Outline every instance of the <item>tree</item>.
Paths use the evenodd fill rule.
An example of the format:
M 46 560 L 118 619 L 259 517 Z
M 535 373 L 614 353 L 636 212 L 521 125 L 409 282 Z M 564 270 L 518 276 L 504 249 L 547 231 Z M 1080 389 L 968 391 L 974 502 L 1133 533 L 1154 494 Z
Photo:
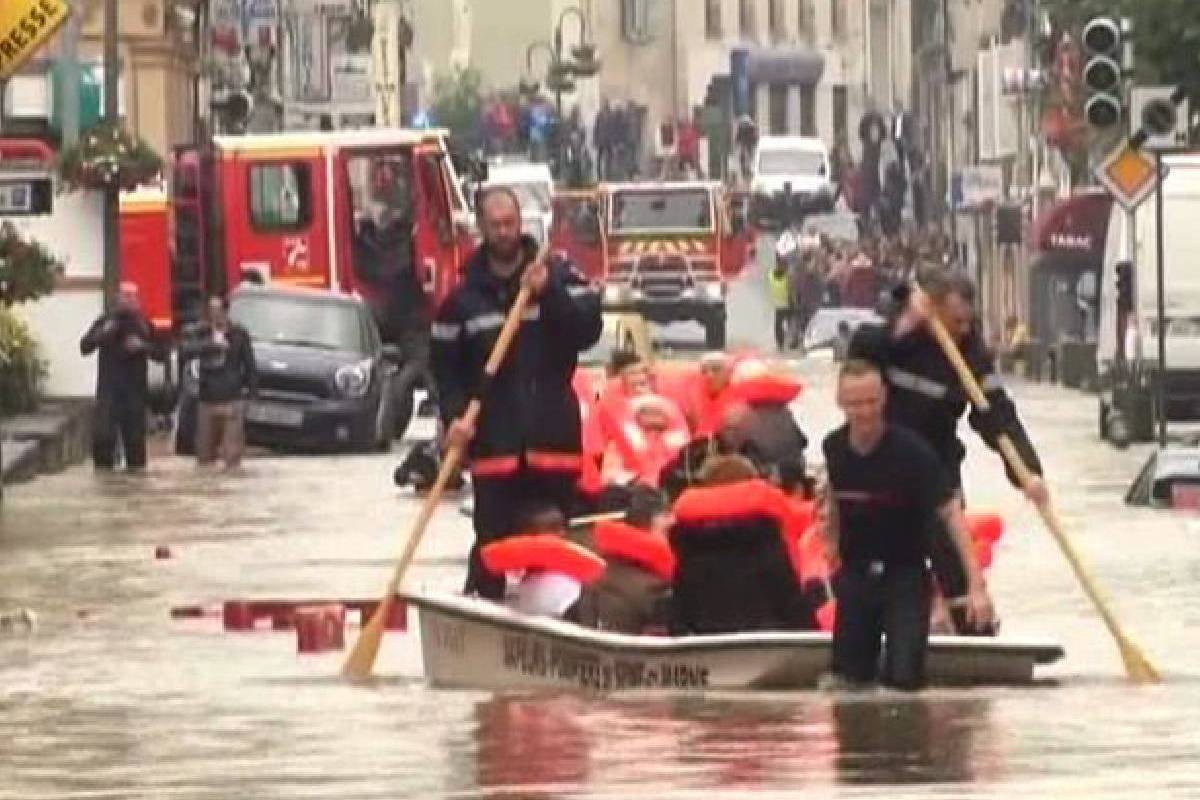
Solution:
M 432 100 L 430 107 L 435 124 L 449 129 L 453 136 L 472 149 L 481 145 L 482 141 L 480 119 L 482 104 L 482 75 L 476 68 L 455 69 L 451 72 L 435 76 Z

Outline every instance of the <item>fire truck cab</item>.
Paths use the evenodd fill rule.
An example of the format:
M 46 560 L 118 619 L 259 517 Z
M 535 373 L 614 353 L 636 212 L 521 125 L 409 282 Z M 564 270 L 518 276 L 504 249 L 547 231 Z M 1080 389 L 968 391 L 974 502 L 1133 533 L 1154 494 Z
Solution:
M 605 311 L 641 314 L 646 320 L 658 323 L 694 321 L 704 326 L 706 348 L 723 349 L 726 339 L 726 299 L 728 282 L 741 274 L 749 259 L 752 232 L 745 223 L 744 202 L 727 194 L 721 184 L 714 182 L 678 182 L 674 183 L 636 183 L 603 185 L 593 193 L 572 193 L 558 196 L 550 246 L 571 258 L 590 277 L 603 284 Z
M 372 308 L 386 342 L 397 344 L 411 317 L 439 303 L 456 283 L 472 243 L 470 211 L 450 154 L 446 130 L 373 129 L 360 131 L 259 134 L 215 137 L 209 146 L 178 150 L 173 167 L 172 307 L 178 324 L 199 318 L 206 294 L 225 294 L 244 281 L 327 289 L 360 295 Z

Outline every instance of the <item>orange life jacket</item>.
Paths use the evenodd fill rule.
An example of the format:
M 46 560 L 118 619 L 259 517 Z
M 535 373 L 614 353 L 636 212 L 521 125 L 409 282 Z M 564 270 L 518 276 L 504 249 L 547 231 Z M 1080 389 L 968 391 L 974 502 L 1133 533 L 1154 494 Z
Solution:
M 661 472 L 691 440 L 687 422 L 679 408 L 666 397 L 655 396 L 667 414 L 667 427 L 661 431 L 648 429 L 638 423 L 635 408 L 636 399 L 625 402 L 619 413 L 623 415 L 613 420 L 614 429 L 610 462 L 606 464 L 606 477 L 617 483 L 624 483 L 632 480 L 657 488 Z
M 582 459 L 578 487 L 581 492 L 592 497 L 598 496 L 603 489 L 600 467 L 605 448 L 600 416 L 598 392 L 590 374 L 585 369 L 577 369 L 573 376 L 572 387 L 579 401 L 581 421 L 581 439 Z
M 556 534 L 522 534 L 508 537 L 485 546 L 479 551 L 484 565 L 492 574 L 501 575 L 511 572 L 526 571 L 542 571 L 558 573 L 574 579 L 586 586 L 594 583 L 604 576 L 607 564 L 604 560 L 590 551 Z
M 665 580 L 669 581 L 673 579 L 676 567 L 676 558 L 666 538 L 634 527 L 620 521 L 606 520 L 596 523 L 593 533 L 595 548 L 600 555 L 608 559 L 619 559 L 631 562 Z

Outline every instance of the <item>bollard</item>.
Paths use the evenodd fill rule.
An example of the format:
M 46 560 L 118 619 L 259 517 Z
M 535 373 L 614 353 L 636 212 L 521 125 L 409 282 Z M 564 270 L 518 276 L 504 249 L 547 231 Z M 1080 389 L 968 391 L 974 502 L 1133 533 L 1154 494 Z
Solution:
M 169 547 L 165 545 L 158 545 L 155 550 L 155 558 L 159 560 L 163 560 L 171 558 L 172 553 Z
M 294 620 L 297 636 L 297 652 L 302 653 L 318 653 L 333 650 L 340 650 L 344 648 L 345 607 L 339 603 L 315 606 L 302 606 L 295 609 Z

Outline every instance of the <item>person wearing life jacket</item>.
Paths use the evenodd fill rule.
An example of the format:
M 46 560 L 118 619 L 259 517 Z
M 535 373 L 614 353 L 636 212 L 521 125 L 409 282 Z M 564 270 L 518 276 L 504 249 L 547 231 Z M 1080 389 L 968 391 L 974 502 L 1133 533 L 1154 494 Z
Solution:
M 483 546 L 480 551 L 482 565 L 496 578 L 505 582 L 508 588 L 503 598 L 506 605 L 519 612 L 537 616 L 548 616 L 575 621 L 577 604 L 585 588 L 601 580 L 606 570 L 604 559 L 566 538 L 566 520 L 559 509 L 549 504 L 533 504 L 517 515 L 518 533 Z
M 479 547 L 513 533 L 513 510 L 532 500 L 549 500 L 570 514 L 581 506 L 577 486 L 582 462 L 579 401 L 570 386 L 581 353 L 596 343 L 602 334 L 601 300 L 598 291 L 571 263 L 540 253 L 536 240 L 521 233 L 520 203 L 510 188 L 497 186 L 485 189 L 477 205 L 483 243 L 468 260 L 462 281 L 442 303 L 431 329 L 432 358 L 447 446 L 467 447 L 472 478 L 475 543 L 470 555 L 464 591 L 498 599 L 504 583 L 486 572 L 479 561 Z M 523 287 L 534 296 L 496 376 L 486 379 L 484 370 L 511 306 Z M 473 397 L 481 397 L 481 412 L 473 424 L 463 417 Z
M 723 422 L 725 392 L 731 381 L 733 364 L 732 359 L 724 352 L 710 352 L 701 357 L 699 374 L 689 383 L 686 405 L 683 410 L 688 421 L 694 438 L 714 436 L 719 432 Z
M 725 399 L 724 423 L 719 435 L 724 451 L 742 455 L 754 462 L 759 471 L 790 494 L 798 486 L 807 482 L 804 452 L 809 442 L 794 418 L 790 405 L 802 391 L 802 384 L 793 376 L 772 371 L 762 361 L 744 361 L 735 368 Z
M 602 472 L 604 482 L 610 485 L 627 486 L 635 484 L 658 488 L 662 471 L 689 442 L 689 431 L 682 413 L 669 399 L 657 394 L 642 394 L 630 399 L 624 419 L 617 421 L 619 425 L 613 443 L 606 456 Z
M 791 513 L 786 496 L 777 487 L 759 477 L 752 463 L 739 456 L 716 456 L 706 463 L 701 485 L 686 489 L 673 506 L 675 521 L 670 539 L 677 559 L 671 631 L 676 634 L 732 632 L 754 630 L 812 630 L 817 624 L 802 592 L 788 552 L 785 535 Z
M 612 353 L 607 370 L 607 379 L 598 401 L 597 414 L 598 432 L 606 448 L 619 437 L 622 425 L 628 415 L 630 399 L 637 395 L 651 393 L 653 389 L 649 367 L 641 356 L 633 350 L 619 349 Z
M 671 597 L 676 561 L 668 536 L 673 519 L 669 505 L 662 494 L 648 487 L 638 486 L 631 491 L 628 510 L 623 520 L 604 520 L 596 523 L 582 542 L 606 561 L 607 569 L 603 577 L 583 591 L 576 617 L 579 624 L 597 629 L 629 634 L 664 633 L 668 630 Z
M 994 361 L 975 324 L 974 287 L 968 278 L 954 271 L 939 268 L 927 271 L 921 276 L 919 292 L 903 286 L 896 292 L 900 310 L 884 325 L 860 325 L 850 343 L 848 358 L 870 361 L 880 369 L 887 383 L 887 419 L 914 431 L 933 449 L 962 503 L 961 467 L 966 451 L 958 436 L 958 422 L 970 405 L 957 374 L 928 327 L 927 321 L 935 314 L 953 337 L 987 397 L 990 409 L 986 413 L 971 409 L 967 419 L 989 448 L 998 451 L 1000 435 L 1007 435 L 1035 477 L 1023 490 L 1030 501 L 1040 505 L 1048 500 L 1048 489 L 1040 476 L 1041 467 L 1037 452 L 996 372 Z M 948 533 L 935 523 L 931 543 L 936 578 L 953 611 L 960 633 L 974 632 L 965 618 L 967 583 Z M 1006 469 L 1011 484 L 1018 486 L 1016 475 Z

